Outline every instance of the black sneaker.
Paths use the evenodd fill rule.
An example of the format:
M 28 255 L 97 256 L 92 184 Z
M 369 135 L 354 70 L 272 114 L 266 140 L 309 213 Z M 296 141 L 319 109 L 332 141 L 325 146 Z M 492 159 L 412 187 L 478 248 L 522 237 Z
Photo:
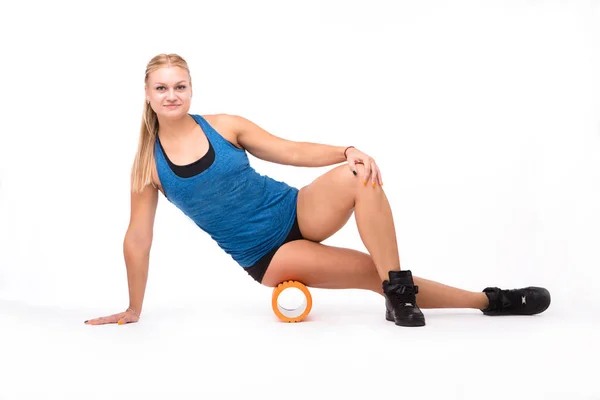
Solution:
M 497 287 L 486 287 L 483 291 L 488 298 L 489 304 L 486 309 L 480 310 L 486 315 L 492 316 L 503 315 L 531 315 L 538 314 L 544 311 L 549 307 L 551 300 L 550 292 L 547 289 L 539 287 L 528 287 L 519 289 L 503 290 Z
M 389 280 L 384 280 L 382 286 L 386 301 L 386 320 L 395 322 L 396 325 L 410 327 L 425 326 L 425 320 L 424 316 L 416 303 L 416 296 L 419 287 L 414 285 L 411 271 L 407 270 L 405 271 L 388 271 Z

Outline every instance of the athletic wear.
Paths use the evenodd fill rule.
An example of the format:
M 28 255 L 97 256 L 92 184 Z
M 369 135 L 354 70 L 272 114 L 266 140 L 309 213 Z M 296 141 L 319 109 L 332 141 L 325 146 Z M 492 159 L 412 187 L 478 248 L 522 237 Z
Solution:
M 244 269 L 256 282 L 261 283 L 264 276 L 269 266 L 271 261 L 275 254 L 281 246 L 277 246 L 260 259 L 252 266 Z M 292 241 L 297 240 L 304 239 L 300 231 L 297 219 L 296 217 L 295 222 L 287 236 L 284 241 L 281 245 L 285 244 Z
M 550 292 L 547 289 L 539 287 L 529 287 L 518 289 L 503 290 L 497 287 L 486 287 L 483 291 L 488 298 L 489 304 L 486 309 L 480 310 L 486 315 L 492 316 L 503 315 L 531 315 L 538 314 L 544 311 L 549 307 L 551 300 Z
M 422 312 L 416 302 L 416 295 L 418 292 L 418 286 L 414 284 L 411 270 L 388 270 L 389 280 L 383 280 L 382 287 L 385 296 L 386 312 L 385 318 L 389 321 L 395 322 L 396 325 L 407 327 L 417 327 L 426 325 L 425 318 Z
M 194 163 L 182 167 L 174 165 L 167 157 L 157 135 L 154 152 L 159 179 L 167 199 L 178 208 L 204 231 L 228 254 L 240 265 L 245 268 L 251 266 L 272 250 L 279 247 L 285 240 L 295 221 L 298 189 L 285 183 L 260 174 L 251 167 L 245 150 L 238 148 L 221 136 L 201 115 L 189 114 L 201 127 L 209 142 L 209 150 L 206 155 Z

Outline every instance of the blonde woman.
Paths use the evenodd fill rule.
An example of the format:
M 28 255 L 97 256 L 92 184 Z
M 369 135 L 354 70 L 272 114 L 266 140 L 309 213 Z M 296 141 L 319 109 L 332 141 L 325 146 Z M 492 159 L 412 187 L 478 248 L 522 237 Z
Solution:
M 84 322 L 91 325 L 138 322 L 141 313 L 147 278 L 155 215 L 159 192 L 207 233 L 258 283 L 272 288 L 286 280 L 297 280 L 309 287 L 338 289 L 355 288 L 373 291 L 385 298 L 385 318 L 400 326 L 425 326 L 425 318 L 420 308 L 468 308 L 481 310 L 485 315 L 531 315 L 543 312 L 550 305 L 550 294 L 546 289 L 537 287 L 503 290 L 497 287 L 489 287 L 480 292 L 463 290 L 413 276 L 410 270 L 401 270 L 392 212 L 384 191 L 381 171 L 373 158 L 353 146 L 340 146 L 290 141 L 271 134 L 244 117 L 226 114 L 206 115 L 189 114 L 192 95 L 192 80 L 186 61 L 176 54 L 161 54 L 150 60 L 145 73 L 145 104 L 138 149 L 131 173 L 131 217 L 124 241 L 124 252 L 129 288 L 129 306 L 126 311 Z M 249 164 L 246 152 L 266 161 L 292 166 L 317 167 L 339 164 L 306 186 L 299 189 L 256 172 Z M 368 254 L 347 248 L 327 246 L 321 243 L 345 225 L 353 213 Z

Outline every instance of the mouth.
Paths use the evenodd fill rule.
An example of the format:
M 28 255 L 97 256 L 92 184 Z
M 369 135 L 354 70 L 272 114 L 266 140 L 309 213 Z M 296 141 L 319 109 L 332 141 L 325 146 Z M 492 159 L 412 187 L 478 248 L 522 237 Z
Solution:
M 167 105 L 164 107 L 171 108 L 175 108 L 181 105 Z

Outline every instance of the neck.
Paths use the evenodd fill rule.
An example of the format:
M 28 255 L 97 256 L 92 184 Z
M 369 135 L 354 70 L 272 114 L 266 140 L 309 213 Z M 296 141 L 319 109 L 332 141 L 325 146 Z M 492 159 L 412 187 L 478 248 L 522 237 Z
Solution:
M 165 138 L 169 140 L 175 140 L 183 138 L 189 135 L 192 130 L 194 129 L 194 125 L 196 125 L 196 122 L 190 115 L 186 114 L 179 118 L 174 118 L 166 120 L 161 120 L 159 117 L 159 128 L 158 133 L 161 138 Z

